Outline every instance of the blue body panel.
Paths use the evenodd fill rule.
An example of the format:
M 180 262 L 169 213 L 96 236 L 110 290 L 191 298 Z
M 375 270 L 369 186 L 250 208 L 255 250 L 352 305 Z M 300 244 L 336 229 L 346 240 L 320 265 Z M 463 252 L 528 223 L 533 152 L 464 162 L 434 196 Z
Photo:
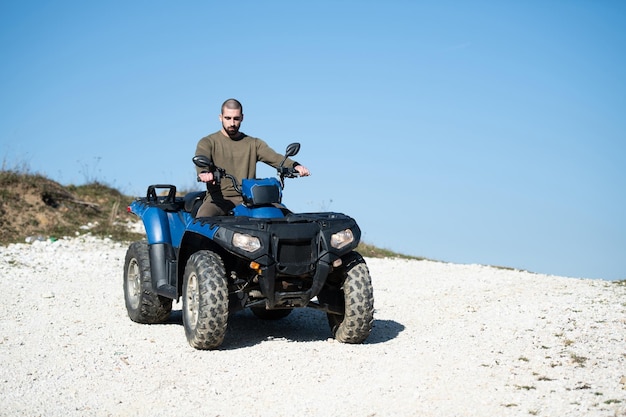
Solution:
M 264 201 L 259 204 L 276 203 L 280 203 L 282 199 L 282 188 L 278 179 L 274 178 L 264 178 L 262 179 L 243 179 L 241 189 L 244 200 L 250 201 L 254 201 L 255 189 L 260 189 L 264 188 L 274 190 L 276 198 L 272 201 Z
M 157 207 L 144 204 L 138 201 L 135 201 L 130 204 L 131 211 L 140 217 L 143 221 L 146 232 L 148 243 L 153 244 L 166 243 L 170 244 L 174 247 L 179 247 L 187 225 L 192 219 L 190 213 L 182 211 L 172 212 L 163 210 Z
M 168 212 L 167 214 L 171 238 L 172 240 L 171 242 L 174 247 L 179 247 L 182 240 L 183 235 L 185 232 L 186 226 L 192 219 L 190 213 L 182 211 L 177 212 Z
M 253 208 L 247 207 L 243 205 L 237 205 L 233 210 L 234 216 L 241 216 L 257 218 L 280 218 L 284 217 L 282 210 L 278 208 L 273 206 L 257 207 Z
M 215 234 L 219 228 L 219 226 L 215 225 L 204 224 L 204 225 L 200 222 L 193 222 L 193 221 L 187 224 L 186 231 L 190 232 L 194 232 L 212 239 Z

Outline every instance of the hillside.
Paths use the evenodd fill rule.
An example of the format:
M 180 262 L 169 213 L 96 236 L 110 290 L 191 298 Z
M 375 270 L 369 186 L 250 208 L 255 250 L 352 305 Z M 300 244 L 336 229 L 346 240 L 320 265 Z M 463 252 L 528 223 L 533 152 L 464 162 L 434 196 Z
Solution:
M 117 190 L 98 182 L 77 186 L 64 186 L 39 174 L 22 173 L 4 169 L 0 174 L 0 244 L 23 242 L 28 236 L 42 236 L 46 238 L 60 238 L 64 236 L 72 236 L 87 230 L 97 236 L 106 236 L 118 240 L 133 240 L 140 237 L 128 230 L 127 223 L 137 218 L 126 212 L 126 207 L 133 197 L 125 196 Z

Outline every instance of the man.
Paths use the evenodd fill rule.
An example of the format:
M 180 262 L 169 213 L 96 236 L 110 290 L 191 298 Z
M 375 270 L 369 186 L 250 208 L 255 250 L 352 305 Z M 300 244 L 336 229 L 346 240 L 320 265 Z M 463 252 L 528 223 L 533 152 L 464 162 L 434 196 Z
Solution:
M 244 117 L 242 106 L 240 102 L 234 99 L 228 99 L 222 105 L 219 119 L 223 125 L 221 130 L 203 138 L 198 142 L 195 155 L 203 155 L 212 159 L 215 165 L 223 169 L 234 176 L 240 181 L 244 178 L 256 178 L 256 164 L 259 160 L 277 169 L 284 156 L 277 153 L 262 140 L 248 136 L 239 130 Z M 205 171 L 201 168 L 197 168 L 199 180 L 206 183 L 208 191 L 205 199 L 198 211 L 196 217 L 204 217 L 220 215 L 225 215 L 244 200 L 235 189 L 231 181 L 227 179 L 221 180 L 221 186 L 216 184 L 212 173 Z M 292 166 L 302 176 L 310 175 L 309 169 L 288 158 L 285 163 L 286 166 Z

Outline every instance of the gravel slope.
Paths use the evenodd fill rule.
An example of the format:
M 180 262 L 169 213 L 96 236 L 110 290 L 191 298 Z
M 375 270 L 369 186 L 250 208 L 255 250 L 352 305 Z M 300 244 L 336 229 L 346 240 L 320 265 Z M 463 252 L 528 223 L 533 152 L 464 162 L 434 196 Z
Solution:
M 0 309 L 0 416 L 152 416 L 193 415 L 216 416 L 530 416 L 626 416 L 626 287 L 603 281 L 547 276 L 473 265 L 460 265 L 421 261 L 367 259 L 373 282 L 376 308 L 375 328 L 364 345 L 344 345 L 330 339 L 325 314 L 311 310 L 299 310 L 279 322 L 262 322 L 246 311 L 232 316 L 224 345 L 217 351 L 195 351 L 187 343 L 178 310 L 166 325 L 137 325 L 128 319 L 123 301 L 122 276 L 126 246 L 86 236 L 72 239 L 0 247 L 0 272 L 5 298 Z

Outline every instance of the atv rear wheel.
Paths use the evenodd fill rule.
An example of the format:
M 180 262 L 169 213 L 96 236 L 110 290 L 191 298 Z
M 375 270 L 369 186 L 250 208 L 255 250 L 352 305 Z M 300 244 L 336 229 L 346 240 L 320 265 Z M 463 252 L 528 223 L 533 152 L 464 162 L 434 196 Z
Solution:
M 340 342 L 354 344 L 362 343 L 369 335 L 372 329 L 374 308 L 374 300 L 370 274 L 364 259 L 357 252 L 353 252 L 345 258 L 345 276 L 341 289 L 322 291 L 317 298 L 323 303 L 340 307 L 344 311 L 343 315 L 327 313 L 328 321 L 335 339 Z
M 226 332 L 228 316 L 228 290 L 225 269 L 221 258 L 216 253 L 206 250 L 194 253 L 189 259 L 186 266 L 183 281 L 183 323 L 188 342 L 193 348 L 206 350 L 218 348 L 222 343 Z
M 128 314 L 131 320 L 139 323 L 150 324 L 164 322 L 168 318 L 172 308 L 172 300 L 158 295 L 153 290 L 152 286 L 149 255 L 147 242 L 143 241 L 139 241 L 131 244 L 126 252 L 124 271 L 124 292 L 125 302 Z

